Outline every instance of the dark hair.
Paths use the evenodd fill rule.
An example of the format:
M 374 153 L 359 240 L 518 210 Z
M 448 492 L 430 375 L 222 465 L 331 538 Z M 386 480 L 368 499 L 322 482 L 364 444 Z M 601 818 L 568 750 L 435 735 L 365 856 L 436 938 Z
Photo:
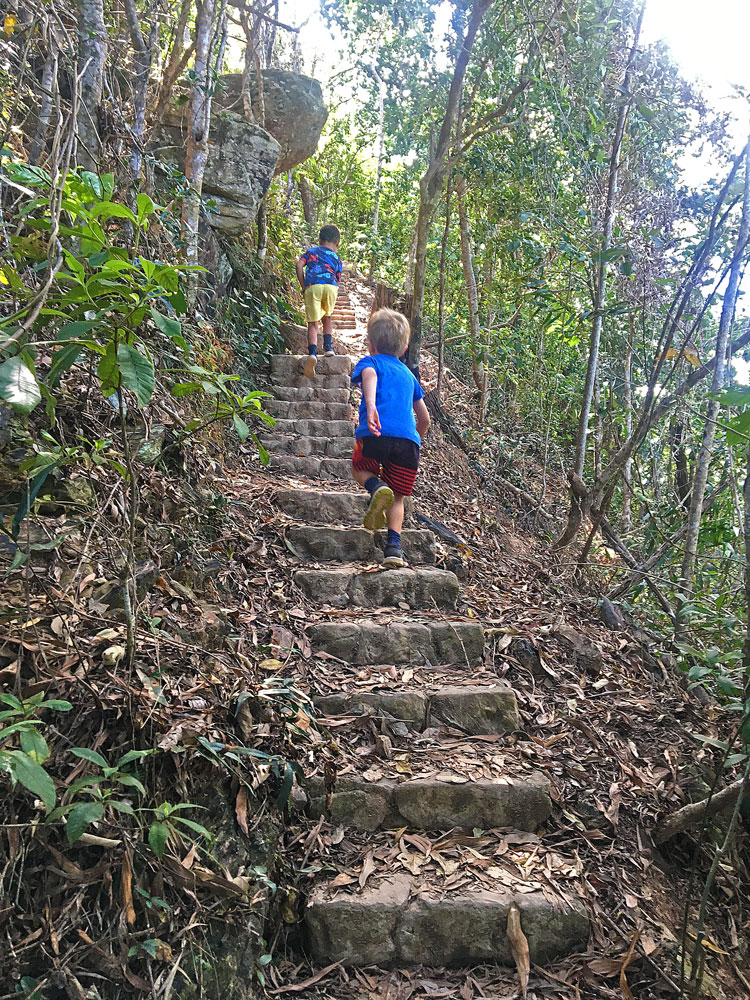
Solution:
M 322 227 L 319 234 L 319 242 L 340 243 L 340 231 L 335 225 L 329 224 Z

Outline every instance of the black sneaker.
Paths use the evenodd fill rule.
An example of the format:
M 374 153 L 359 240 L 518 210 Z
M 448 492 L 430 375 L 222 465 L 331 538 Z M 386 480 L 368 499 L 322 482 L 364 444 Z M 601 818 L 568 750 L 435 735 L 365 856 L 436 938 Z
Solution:
M 396 544 L 387 544 L 384 549 L 384 554 L 383 565 L 388 568 L 400 568 L 408 565 L 400 545 Z
M 364 517 L 363 522 L 364 527 L 371 531 L 379 530 L 386 527 L 386 511 L 394 501 L 394 494 L 392 489 L 383 483 L 373 492 L 369 505 Z

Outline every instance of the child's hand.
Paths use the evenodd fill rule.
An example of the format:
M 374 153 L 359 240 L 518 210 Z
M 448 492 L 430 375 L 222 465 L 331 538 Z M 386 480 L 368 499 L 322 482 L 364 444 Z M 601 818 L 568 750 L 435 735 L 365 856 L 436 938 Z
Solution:
M 374 406 L 367 411 L 367 425 L 370 432 L 375 436 L 381 436 L 381 426 L 377 409 Z

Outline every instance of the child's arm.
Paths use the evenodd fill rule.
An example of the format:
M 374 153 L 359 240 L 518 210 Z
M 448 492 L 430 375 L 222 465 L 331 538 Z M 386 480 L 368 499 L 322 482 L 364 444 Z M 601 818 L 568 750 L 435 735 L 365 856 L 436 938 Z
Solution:
M 304 291 L 305 281 L 305 259 L 303 254 L 296 260 L 296 274 L 302 290 Z
M 367 367 L 362 370 L 361 377 L 362 390 L 367 412 L 367 421 L 369 432 L 375 436 L 380 436 L 381 432 L 381 426 L 377 409 L 375 403 L 376 399 L 377 377 L 377 373 L 375 369 L 371 367 Z
M 430 426 L 431 421 L 429 412 L 423 399 L 414 401 L 413 406 L 416 422 L 416 430 L 423 440 Z

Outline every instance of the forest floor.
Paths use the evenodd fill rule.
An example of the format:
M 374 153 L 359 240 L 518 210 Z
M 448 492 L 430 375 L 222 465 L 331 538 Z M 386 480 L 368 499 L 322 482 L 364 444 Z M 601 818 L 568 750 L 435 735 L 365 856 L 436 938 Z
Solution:
M 434 426 L 424 446 L 415 510 L 448 528 L 454 539 L 438 539 L 439 564 L 458 572 L 463 592 L 458 614 L 483 624 L 488 647 L 481 674 L 506 680 L 517 693 L 522 727 L 500 746 L 509 773 L 543 772 L 553 785 L 554 817 L 538 834 L 517 838 L 488 830 L 455 840 L 452 858 L 460 877 L 483 884 L 488 853 L 506 866 L 517 886 L 579 891 L 591 915 L 589 951 L 531 974 L 528 995 L 533 998 L 664 998 L 678 996 L 685 901 L 689 899 L 688 941 L 715 836 L 695 857 L 696 830 L 656 850 L 650 836 L 658 818 L 702 792 L 721 756 L 700 739 L 722 737 L 728 726 L 718 709 L 701 705 L 638 636 L 605 628 L 597 613 L 596 573 L 576 579 L 570 554 L 553 552 L 531 509 L 497 477 L 483 484 L 463 449 Z M 231 742 L 235 721 L 229 709 L 243 689 L 262 684 L 265 674 L 305 687 L 310 671 L 306 627 L 341 612 L 308 607 L 292 580 L 296 559 L 283 540 L 290 519 L 274 506 L 275 492 L 305 483 L 261 468 L 250 441 L 230 450 L 219 435 L 191 471 L 195 485 L 185 485 L 184 470 L 144 469 L 141 490 L 151 557 L 141 566 L 142 592 L 136 670 L 128 675 L 106 652 L 124 641 L 125 627 L 110 598 L 116 582 L 102 567 L 110 564 L 123 518 L 112 499 L 97 522 L 83 528 L 53 505 L 33 525 L 38 544 L 64 533 L 64 545 L 36 551 L 35 562 L 0 584 L 0 682 L 75 701 L 63 738 L 92 747 L 110 746 L 120 725 L 125 746 L 140 727 L 164 751 L 205 738 Z M 272 995 L 342 998 L 512 997 L 519 994 L 516 972 L 491 966 L 468 970 L 320 970 L 302 963 L 292 947 L 310 875 L 297 873 L 313 853 L 347 880 L 363 877 L 352 858 L 364 856 L 368 838 L 379 872 L 404 865 L 403 852 L 385 833 L 352 835 L 350 852 L 330 825 L 294 814 L 285 830 L 278 880 L 288 886 L 266 978 Z M 0 924 L 11 919 L 17 968 L 42 944 L 73 971 L 91 961 L 110 976 L 113 968 L 101 955 L 118 952 L 121 929 L 101 918 L 96 932 L 88 914 L 102 902 L 98 888 L 121 862 L 105 855 L 98 861 L 49 837 L 41 841 L 55 867 L 31 866 L 15 827 L 7 827 L 4 873 L 10 880 L 21 867 L 14 911 L 0 908 Z M 745 846 L 740 833 L 733 856 L 720 865 L 708 910 L 704 995 L 732 999 L 749 994 L 747 949 L 750 909 Z M 322 720 L 302 746 L 259 725 L 254 745 L 297 757 L 306 772 L 333 765 L 341 772 L 350 762 L 333 757 L 331 736 Z M 469 391 L 449 373 L 443 398 L 459 430 L 470 426 Z M 352 293 L 359 326 L 338 347 L 361 355 L 369 291 L 358 279 Z M 521 470 L 526 491 L 565 499 L 565 480 L 544 482 L 531 460 Z M 51 898 L 67 901 L 45 918 L 35 903 L 42 879 Z M 352 681 L 330 661 L 330 690 L 340 690 Z M 430 878 L 430 843 L 417 844 L 422 875 Z M 428 356 L 423 369 L 427 389 L 435 382 L 435 361 Z M 382 609 L 382 623 L 410 617 L 395 609 Z M 202 891 L 227 889 L 219 870 Z M 130 970 L 123 975 L 135 989 L 150 985 Z M 376 686 L 383 677 L 362 674 L 358 687 Z M 331 482 L 325 488 L 351 492 L 350 483 Z M 204 530 L 209 517 L 223 526 L 219 532 Z M 363 730 L 360 757 L 371 753 Z M 117 825 L 96 831 L 117 838 Z M 385 775 L 391 762 L 372 758 Z M 180 927 L 174 924 L 174 947 L 179 947 Z M 217 508 L 208 510 L 209 488 Z

